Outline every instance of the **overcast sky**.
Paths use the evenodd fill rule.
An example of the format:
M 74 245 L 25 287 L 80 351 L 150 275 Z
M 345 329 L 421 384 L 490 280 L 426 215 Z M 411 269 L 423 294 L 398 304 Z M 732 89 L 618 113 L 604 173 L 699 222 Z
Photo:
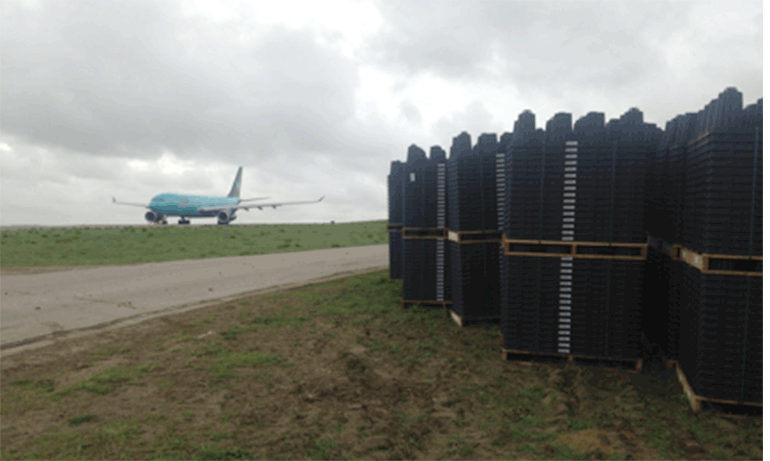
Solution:
M 743 92 L 744 107 L 762 97 L 762 1 L 683 2 L 629 1 L 266 1 L 0 0 L 0 225 L 144 224 L 143 209 L 113 205 L 110 199 L 144 203 L 161 192 L 227 195 L 238 166 L 244 166 L 242 197 L 270 196 L 279 202 L 327 197 L 322 203 L 238 213 L 238 223 L 338 222 L 387 219 L 386 179 L 391 160 L 405 160 L 408 146 L 413 142 L 427 151 L 435 144 L 448 151 L 453 137 L 465 130 L 476 140 L 481 133 L 511 131 L 515 118 L 526 108 L 535 113 L 538 128 L 559 111 L 571 112 L 574 120 L 590 111 L 603 111 L 608 121 L 635 106 L 662 128 L 674 115 L 699 110 L 729 85 Z

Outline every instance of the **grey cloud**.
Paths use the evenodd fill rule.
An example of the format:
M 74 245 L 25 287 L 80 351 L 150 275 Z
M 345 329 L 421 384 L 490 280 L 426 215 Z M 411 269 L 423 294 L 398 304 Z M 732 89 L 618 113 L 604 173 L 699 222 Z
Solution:
M 464 131 L 468 132 L 471 136 L 473 143 L 475 143 L 479 135 L 486 132 L 495 132 L 492 125 L 493 116 L 483 103 L 477 100 L 469 104 L 461 110 L 442 117 L 431 127 L 431 131 L 436 139 L 440 141 L 431 145 L 440 145 L 448 153 L 453 137 Z M 427 152 L 430 146 L 421 146 Z M 501 131 L 496 134 L 500 135 Z
M 411 122 L 418 123 L 422 122 L 422 116 L 420 111 L 418 107 L 413 103 L 409 101 L 405 100 L 400 105 L 400 112 L 403 117 Z
M 239 43 L 239 34 L 248 18 L 228 29 L 213 28 L 185 17 L 185 12 L 166 2 L 106 2 L 50 1 L 33 10 L 16 3 L 6 4 L 2 20 L 2 81 L 3 109 L 0 119 L 3 131 L 31 143 L 109 156 L 156 158 L 167 148 L 183 158 L 217 157 L 223 160 L 254 160 L 281 152 L 346 151 L 347 123 L 353 115 L 358 75 L 354 64 L 337 52 L 320 44 L 312 32 L 264 26 L 251 43 Z
M 556 93 L 577 93 L 583 91 L 629 91 L 645 82 L 662 80 L 672 72 L 663 54 L 670 39 L 684 27 L 689 27 L 693 13 L 704 6 L 703 2 L 663 1 L 628 2 L 606 1 L 475 1 L 467 2 L 439 0 L 414 2 L 389 0 L 377 3 L 389 27 L 368 42 L 374 61 L 383 67 L 407 75 L 427 73 L 457 81 L 485 81 L 496 84 L 509 84 L 524 92 L 552 95 Z M 709 30 L 699 30 L 699 35 L 693 38 L 693 46 L 709 45 L 704 51 L 712 57 L 710 62 L 718 63 L 724 60 L 727 44 Z M 754 72 L 761 67 L 761 27 L 745 44 L 754 63 L 744 63 L 745 69 Z M 752 10 L 761 9 L 760 1 L 740 5 L 746 12 L 746 24 L 756 23 L 757 19 Z M 499 73 L 487 69 L 495 56 L 496 49 L 503 68 Z M 737 8 L 729 2 L 710 4 L 726 10 Z M 731 24 L 737 28 L 743 24 Z

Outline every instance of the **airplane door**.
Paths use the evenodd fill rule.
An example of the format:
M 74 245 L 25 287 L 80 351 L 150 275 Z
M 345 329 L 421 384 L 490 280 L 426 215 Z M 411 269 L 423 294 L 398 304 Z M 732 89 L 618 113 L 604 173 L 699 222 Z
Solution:
M 179 207 L 181 212 L 190 212 L 191 210 L 191 206 L 188 199 L 182 198 L 180 198 L 179 203 Z

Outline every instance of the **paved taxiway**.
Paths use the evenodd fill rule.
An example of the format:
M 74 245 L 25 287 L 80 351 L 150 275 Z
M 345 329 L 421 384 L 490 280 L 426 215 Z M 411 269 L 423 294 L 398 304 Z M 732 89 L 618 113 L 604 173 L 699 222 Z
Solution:
M 301 252 L 177 261 L 120 266 L 104 266 L 96 268 L 29 275 L 6 275 L 0 281 L 0 346 L 5 352 L 39 342 L 49 343 L 52 339 L 73 333 L 94 330 L 118 324 L 125 325 L 166 313 L 201 307 L 216 301 L 277 287 L 294 286 L 367 270 L 388 268 L 388 244 L 356 247 L 314 250 Z

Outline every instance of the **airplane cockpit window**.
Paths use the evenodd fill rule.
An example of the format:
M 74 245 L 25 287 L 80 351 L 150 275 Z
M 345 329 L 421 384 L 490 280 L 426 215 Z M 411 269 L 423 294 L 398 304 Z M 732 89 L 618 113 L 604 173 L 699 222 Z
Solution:
M 164 199 L 160 198 L 153 198 L 152 202 L 164 202 Z

